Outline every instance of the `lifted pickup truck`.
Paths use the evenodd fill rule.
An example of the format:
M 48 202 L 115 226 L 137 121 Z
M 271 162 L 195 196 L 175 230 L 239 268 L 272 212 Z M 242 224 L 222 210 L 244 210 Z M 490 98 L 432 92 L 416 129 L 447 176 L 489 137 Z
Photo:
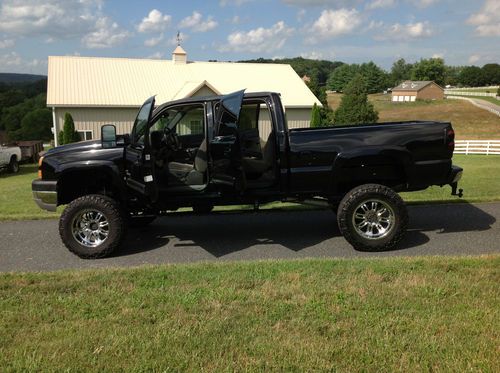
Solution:
M 61 238 L 70 251 L 83 258 L 95 258 L 107 255 L 120 245 L 128 226 L 149 223 L 157 216 L 182 207 L 192 207 L 195 212 L 209 212 L 215 205 L 260 204 L 275 201 L 323 203 L 336 210 L 339 230 L 355 249 L 373 251 L 390 249 L 400 242 L 407 228 L 408 216 L 405 205 L 397 192 L 422 190 L 431 185 L 451 185 L 453 194 L 457 194 L 457 184 L 463 169 L 452 165 L 454 133 L 450 123 L 419 121 L 322 128 L 289 129 L 278 93 L 249 93 L 241 91 L 229 95 L 178 100 L 155 107 L 154 97 L 147 100 L 139 111 L 130 135 L 117 136 L 114 125 L 102 126 L 101 141 L 76 143 L 51 149 L 39 162 L 40 178 L 32 182 L 33 197 L 40 207 L 52 211 L 59 205 L 67 205 L 60 219 L 59 228 Z

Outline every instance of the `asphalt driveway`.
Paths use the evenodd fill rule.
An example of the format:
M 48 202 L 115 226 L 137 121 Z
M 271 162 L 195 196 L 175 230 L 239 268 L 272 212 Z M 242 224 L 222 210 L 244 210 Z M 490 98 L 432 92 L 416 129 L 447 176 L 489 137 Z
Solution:
M 401 247 L 392 251 L 375 253 L 357 252 L 341 237 L 336 224 L 335 215 L 329 211 L 276 211 L 215 213 L 204 215 L 180 213 L 159 218 L 149 227 L 129 230 L 123 246 L 113 257 L 96 260 L 83 260 L 70 253 L 63 245 L 58 234 L 58 222 L 54 220 L 0 222 L 0 271 L 43 271 L 74 268 L 124 267 L 147 264 L 180 263 L 205 261 L 250 260 L 316 257 L 368 257 L 434 255 L 476 255 L 500 252 L 500 203 L 465 204 L 410 206 L 410 229 Z

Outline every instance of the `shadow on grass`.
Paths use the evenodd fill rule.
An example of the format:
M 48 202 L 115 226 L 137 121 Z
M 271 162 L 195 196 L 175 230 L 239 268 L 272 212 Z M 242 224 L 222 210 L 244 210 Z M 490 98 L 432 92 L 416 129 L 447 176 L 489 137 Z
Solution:
M 337 226 L 335 214 L 326 210 L 289 212 L 273 210 L 256 212 L 250 211 L 223 212 L 201 215 L 191 213 L 173 214 L 157 219 L 151 226 L 129 231 L 121 250 L 115 253 L 115 256 L 123 256 L 158 249 L 167 245 L 174 248 L 202 248 L 217 258 L 258 245 L 279 245 L 295 252 L 317 245 L 332 238 L 341 236 Z M 446 205 L 410 206 L 410 226 L 408 233 L 400 246 L 393 250 L 400 251 L 424 245 L 430 240 L 426 232 L 448 233 L 452 232 L 487 231 L 496 220 L 493 216 L 470 204 L 462 204 Z M 338 247 L 331 245 L 328 249 L 344 250 L 347 245 L 342 242 Z
M 7 170 L 9 169 L 0 169 L 0 178 L 8 178 L 13 177 L 30 174 L 34 174 L 36 173 L 38 169 L 38 165 L 36 164 L 24 164 L 20 165 L 19 173 L 12 173 Z

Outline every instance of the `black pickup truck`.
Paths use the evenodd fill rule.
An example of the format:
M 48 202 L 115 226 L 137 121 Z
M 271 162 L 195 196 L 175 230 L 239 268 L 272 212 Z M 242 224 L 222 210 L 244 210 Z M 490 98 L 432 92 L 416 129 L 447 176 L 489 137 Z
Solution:
M 325 204 L 336 210 L 339 230 L 355 249 L 373 251 L 390 249 L 399 243 L 406 231 L 408 216 L 405 205 L 397 192 L 422 190 L 432 185 L 451 185 L 452 194 L 457 194 L 457 183 L 462 174 L 462 169 L 451 164 L 454 145 L 454 132 L 450 123 L 419 121 L 386 123 L 320 128 L 288 129 L 279 93 L 246 93 L 240 91 L 229 95 L 178 100 L 155 107 L 154 97 L 147 100 L 139 111 L 130 135 L 117 136 L 114 125 L 102 126 L 100 141 L 83 142 L 61 146 L 48 151 L 39 163 L 39 179 L 33 181 L 32 186 L 35 201 L 42 208 L 53 212 L 58 205 L 67 205 L 60 219 L 59 228 L 61 238 L 70 251 L 85 259 L 105 256 L 118 247 L 128 227 L 150 223 L 157 216 L 184 207 L 191 207 L 196 212 L 208 213 L 216 205 L 260 204 L 275 201 Z

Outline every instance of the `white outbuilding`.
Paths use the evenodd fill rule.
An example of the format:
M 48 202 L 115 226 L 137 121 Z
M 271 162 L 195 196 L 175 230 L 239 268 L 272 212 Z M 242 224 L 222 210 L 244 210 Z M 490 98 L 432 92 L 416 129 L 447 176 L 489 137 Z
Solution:
M 322 105 L 290 65 L 280 64 L 239 63 L 225 62 L 194 62 L 188 61 L 186 52 L 178 45 L 170 60 L 90 57 L 64 56 L 50 56 L 48 60 L 48 81 L 47 106 L 52 109 L 54 138 L 57 145 L 57 134 L 62 130 L 65 112 L 72 115 L 76 129 L 84 140 L 99 139 L 101 125 L 111 123 L 116 125 L 118 134 L 129 133 L 139 107 L 149 97 L 155 95 L 157 104 L 182 98 L 225 94 L 244 89 L 249 92 L 271 91 L 280 93 L 290 128 L 309 127 L 312 107 Z

